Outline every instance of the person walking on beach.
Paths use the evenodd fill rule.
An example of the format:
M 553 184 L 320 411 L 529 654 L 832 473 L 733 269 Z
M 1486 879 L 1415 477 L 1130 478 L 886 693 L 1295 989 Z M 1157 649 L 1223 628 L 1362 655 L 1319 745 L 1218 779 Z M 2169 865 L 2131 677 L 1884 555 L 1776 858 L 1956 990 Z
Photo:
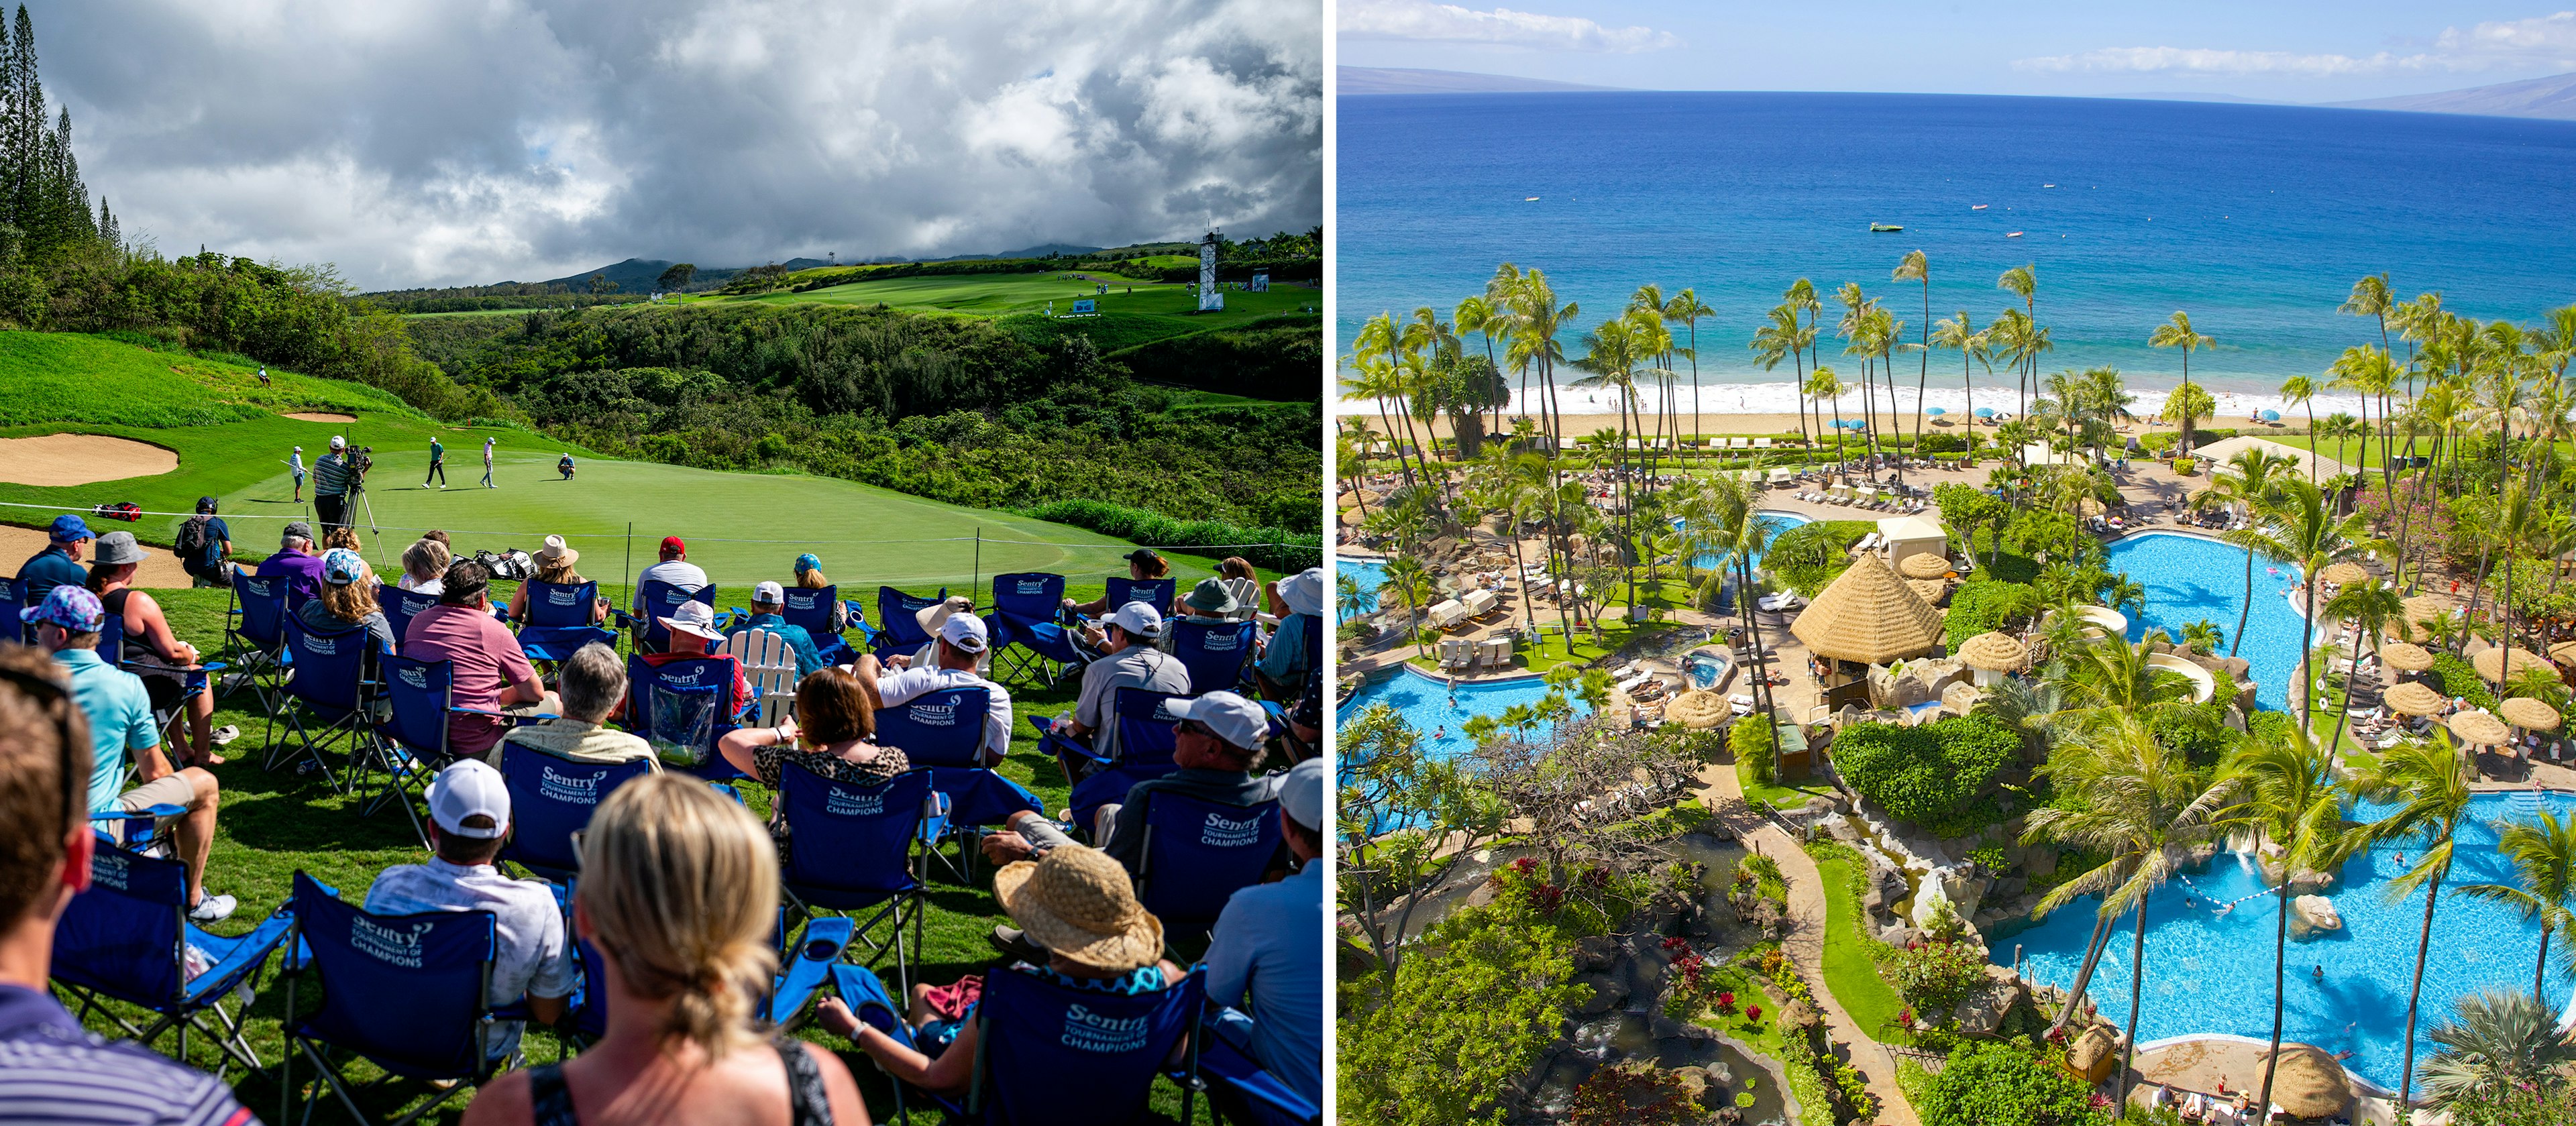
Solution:
M 493 464 L 494 438 L 487 436 L 483 448 L 483 458 L 484 472 L 481 484 L 488 488 L 497 487 L 493 480 Z
M 302 499 L 301 492 L 306 475 L 306 470 L 301 446 L 295 446 L 288 461 L 294 488 L 292 501 L 300 503 Z
M 444 473 L 443 463 L 444 449 L 439 439 L 434 434 L 430 443 L 430 462 L 427 474 L 424 479 L 424 489 L 428 486 L 431 479 L 437 479 L 440 489 L 445 489 L 447 485 Z

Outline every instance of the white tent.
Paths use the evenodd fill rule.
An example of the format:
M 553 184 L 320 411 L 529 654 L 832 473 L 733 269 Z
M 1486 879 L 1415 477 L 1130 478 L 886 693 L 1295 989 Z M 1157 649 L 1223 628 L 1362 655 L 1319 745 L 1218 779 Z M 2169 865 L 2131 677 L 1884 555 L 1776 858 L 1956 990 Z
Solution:
M 1446 629 L 1467 617 L 1468 613 L 1465 605 L 1453 598 L 1438 603 L 1429 608 L 1428 615 L 1429 624 L 1436 629 Z
M 2290 458 L 2295 462 L 2298 474 L 2304 478 L 2312 472 L 2318 481 L 2355 471 L 2351 467 L 2335 459 L 2279 442 L 2252 436 L 2236 436 L 2195 448 L 2193 455 L 2213 461 L 2213 472 L 2233 472 L 2226 463 L 2240 452 L 2250 449 L 2260 449 L 2275 456 Z
M 1907 515 L 1882 519 L 1877 522 L 1880 539 L 1887 552 L 1887 560 L 1891 567 L 1902 564 L 1905 559 L 1917 554 L 1934 553 L 1946 558 L 1946 533 L 1938 523 L 1921 515 Z

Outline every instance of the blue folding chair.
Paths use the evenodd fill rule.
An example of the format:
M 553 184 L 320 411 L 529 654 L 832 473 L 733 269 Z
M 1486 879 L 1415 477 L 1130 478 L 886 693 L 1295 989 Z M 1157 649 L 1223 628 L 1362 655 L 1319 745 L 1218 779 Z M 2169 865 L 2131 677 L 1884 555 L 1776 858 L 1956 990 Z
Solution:
M 1106 581 L 1106 604 L 1111 611 L 1128 602 L 1145 602 L 1160 615 L 1170 616 L 1176 590 L 1176 580 L 1171 578 L 1139 580 L 1124 576 L 1109 576 Z
M 8 614 L 6 621 L 15 625 L 21 643 L 34 644 L 34 627 L 25 623 L 20 615 L 25 607 L 23 588 L 18 580 L 12 577 L 0 577 L 0 610 Z
M 378 659 L 389 710 L 386 718 L 372 725 L 372 738 L 354 772 L 360 787 L 368 773 L 381 770 L 386 781 L 361 809 L 362 815 L 372 816 L 388 802 L 400 804 L 425 848 L 428 844 L 419 813 L 412 808 L 412 796 L 450 762 L 449 741 L 452 715 L 465 710 L 452 706 L 453 662 L 420 660 L 385 654 Z M 499 713 L 474 712 L 497 717 Z
M 622 610 L 612 610 L 620 625 L 640 628 L 639 643 L 645 651 L 658 653 L 669 651 L 669 632 L 660 623 L 660 619 L 672 616 L 679 606 L 689 601 L 701 601 L 712 611 L 717 604 L 718 590 L 712 582 L 691 593 L 659 580 L 647 580 L 640 585 L 638 593 L 646 612 L 641 619 Z
M 1248 1118 L 1254 1126 L 1321 1126 L 1322 1109 L 1290 1087 L 1255 1060 L 1246 1047 L 1235 1043 L 1219 1020 L 1211 1020 L 1202 1024 L 1197 1043 L 1197 1080 L 1213 1090 L 1231 1094 L 1235 1113 Z M 1187 1076 L 1167 1071 L 1176 1082 L 1188 1083 Z M 1235 1009 L 1223 1009 L 1223 1014 L 1238 1015 Z M 1211 1103 L 1221 1102 L 1212 1092 Z
M 524 1015 L 496 1010 L 486 999 L 498 945 L 494 915 L 484 911 L 436 911 L 404 915 L 377 915 L 341 901 L 333 890 L 296 871 L 290 901 L 298 943 L 290 956 L 291 968 L 308 969 L 323 987 L 322 1007 L 308 1016 L 297 1015 L 296 995 L 300 974 L 290 975 L 286 1034 L 292 1054 L 302 1054 L 356 1120 L 372 1121 L 357 1098 L 399 1080 L 454 1081 L 422 1105 L 393 1120 L 389 1126 L 404 1126 L 517 1063 L 516 1052 L 496 1060 L 491 1053 L 496 1022 Z M 341 1072 L 348 1060 L 334 1056 L 366 1058 L 387 1074 L 372 1083 L 358 1083 Z M 281 1124 L 291 1118 L 296 1087 L 290 1080 L 292 1058 L 280 1064 Z
M 1112 1126 L 1143 1120 L 1157 1074 L 1196 1075 L 1198 1038 L 1192 1037 L 1178 1069 L 1164 1066 L 1205 1005 L 1204 973 L 1194 972 L 1160 992 L 1130 996 L 1069 988 L 1024 972 L 998 968 L 988 974 L 973 1016 L 977 1031 L 976 1059 L 969 1090 L 963 1100 L 895 1083 L 898 1117 L 908 1123 L 909 1101 L 922 1100 L 945 1113 L 950 1121 L 999 1126 Z M 900 1005 L 878 977 L 862 966 L 834 966 L 834 987 L 856 1016 L 909 1046 L 915 1046 Z M 1192 1120 L 1195 1085 L 1183 1080 L 1181 1122 Z
M 791 587 L 784 589 L 780 616 L 785 623 L 805 629 L 816 645 L 826 665 L 848 664 L 853 658 L 853 650 L 833 621 L 835 609 L 843 607 L 837 596 L 837 585 L 811 589 Z M 850 619 L 865 635 L 866 626 L 855 613 L 848 613 Z
M 293 915 L 283 907 L 245 936 L 215 936 L 189 923 L 185 866 L 179 861 L 144 856 L 101 840 L 91 863 L 92 885 L 72 899 L 54 932 L 51 972 L 54 983 L 80 1005 L 76 1017 L 86 1023 L 92 1012 L 105 1014 L 134 1039 L 149 1046 L 175 1030 L 178 1041 L 174 1059 L 189 1061 L 188 1036 L 192 1030 L 211 1040 L 223 1052 L 216 1073 L 220 1082 L 235 1063 L 253 1072 L 265 1067 L 242 1032 L 243 1003 L 227 1011 L 222 1004 L 239 986 L 256 981 L 270 954 L 286 941 Z M 136 1023 L 102 999 L 144 1008 L 157 1018 L 148 1025 Z M 186 974 L 185 957 L 193 947 L 215 963 L 192 978 Z
M 124 628 L 122 615 L 109 615 L 104 618 L 96 651 L 108 660 L 115 660 L 122 671 L 139 674 L 181 672 L 184 690 L 180 698 L 170 706 L 153 708 L 155 728 L 167 731 L 175 718 L 197 694 L 211 690 L 211 677 L 230 667 L 222 662 L 189 666 L 171 666 L 157 660 L 141 661 L 124 659 Z
M 288 614 L 289 579 L 282 576 L 259 576 L 236 569 L 231 588 L 231 605 L 227 612 L 224 661 L 240 670 L 258 699 L 272 731 L 282 697 L 277 686 L 285 673 L 286 654 L 284 624 Z
M 745 776 L 714 751 L 717 740 L 737 726 L 739 718 L 729 707 L 737 667 L 731 658 L 720 655 L 674 661 L 656 667 L 635 656 L 628 659 L 630 731 L 652 743 L 665 765 L 683 769 L 711 781 L 725 781 Z
M 1168 709 L 1169 701 L 1187 697 L 1124 687 L 1114 693 L 1113 706 L 1117 735 L 1115 756 L 1099 754 L 1089 747 L 1042 727 L 1041 749 L 1053 754 L 1073 783 L 1068 803 L 1078 826 L 1088 832 L 1101 805 L 1120 801 L 1135 783 L 1168 774 L 1177 768 L 1173 760 L 1176 718 Z
M 651 772 L 651 764 L 642 760 L 619 763 L 579 762 L 503 742 L 500 770 L 510 796 L 514 832 L 498 856 L 554 884 L 568 884 L 581 867 L 570 837 L 585 829 L 600 803 L 619 786 Z
M 927 893 L 914 855 L 915 845 L 940 833 L 945 812 L 927 771 L 910 771 L 870 787 L 830 781 L 791 759 L 783 763 L 775 810 L 789 831 L 781 879 L 789 901 L 808 915 L 876 909 L 853 933 L 870 948 L 864 963 L 872 965 L 891 948 L 899 979 L 908 987 L 910 957 L 902 935 L 907 917 L 915 929 L 912 949 L 918 949 Z M 868 937 L 882 923 L 891 923 L 886 940 Z
M 1015 679 L 1038 677 L 1050 685 L 1067 672 L 1086 663 L 1089 657 L 1074 644 L 1074 635 L 1059 622 L 1066 577 L 1054 573 L 1024 572 L 995 575 L 993 582 L 994 609 L 986 618 L 998 676 Z
M 937 605 L 946 599 L 946 588 L 942 588 L 939 596 L 931 598 L 913 596 L 889 586 L 880 586 L 877 597 L 880 625 L 871 638 L 874 653 L 881 658 L 896 654 L 914 652 L 931 640 L 920 628 L 917 619 L 919 611 Z
M 344 793 L 354 784 L 360 744 L 369 728 L 367 665 L 377 647 L 369 630 L 362 625 L 325 633 L 314 632 L 292 616 L 284 622 L 287 664 L 293 671 L 282 687 L 281 713 L 301 749 L 289 751 L 283 760 L 307 759 Z M 323 750 L 344 736 L 350 740 L 351 770 L 348 779 L 333 778 Z M 265 766 L 273 771 L 282 760 L 278 750 L 285 744 L 272 743 Z
M 440 596 L 383 585 L 379 591 L 379 605 L 386 615 L 399 651 L 407 636 L 409 622 L 419 614 L 440 604 Z
M 878 743 L 902 749 L 912 766 L 930 770 L 934 789 L 950 800 L 949 829 L 960 841 L 960 863 L 947 865 L 965 882 L 972 882 L 974 842 L 984 829 L 1006 823 L 1013 812 L 1042 808 L 1034 793 L 981 764 L 990 696 L 988 687 L 961 687 L 930 692 L 899 705 L 890 705 L 875 714 Z M 933 841 L 933 855 L 948 863 Z
M 1170 790 L 1148 791 L 1143 814 L 1144 836 L 1136 878 L 1138 901 L 1176 934 L 1195 934 L 1210 929 L 1233 893 L 1258 883 L 1282 855 L 1276 800 L 1245 806 L 1228 805 Z
M 1169 625 L 1173 643 L 1172 652 L 1188 671 L 1193 696 L 1213 691 L 1236 691 L 1245 680 L 1255 652 L 1258 627 L 1254 622 L 1211 623 L 1178 621 Z
M 530 581 L 525 584 L 528 592 L 526 620 L 516 633 L 523 652 L 532 661 L 560 662 L 593 641 L 615 646 L 616 631 L 592 624 L 593 607 L 597 601 L 597 581 L 573 585 Z

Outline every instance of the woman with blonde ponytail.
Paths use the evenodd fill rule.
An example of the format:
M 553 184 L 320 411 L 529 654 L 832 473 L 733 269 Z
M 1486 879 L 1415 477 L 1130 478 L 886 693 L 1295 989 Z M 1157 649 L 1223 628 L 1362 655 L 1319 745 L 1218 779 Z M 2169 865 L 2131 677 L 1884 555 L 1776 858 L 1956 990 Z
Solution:
M 575 901 L 575 928 L 602 957 L 608 1006 L 607 1036 L 571 1061 L 507 1074 L 482 1089 L 463 1120 L 470 1126 L 597 1126 L 675 1122 L 778 1126 L 867 1126 L 866 1106 L 844 1064 L 821 1049 L 786 1038 L 765 1047 L 753 1026 L 753 1009 L 775 972 L 777 956 L 769 941 L 777 906 L 776 853 L 756 819 L 695 778 L 656 773 L 624 784 L 599 806 L 580 847 L 582 875 Z

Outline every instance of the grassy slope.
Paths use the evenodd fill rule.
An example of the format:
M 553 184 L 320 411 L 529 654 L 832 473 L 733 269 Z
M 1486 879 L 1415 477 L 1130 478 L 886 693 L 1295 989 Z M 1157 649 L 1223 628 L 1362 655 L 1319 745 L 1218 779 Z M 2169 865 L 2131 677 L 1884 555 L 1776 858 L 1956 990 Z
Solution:
M 1856 872 L 1849 850 L 1812 849 L 1821 876 L 1827 907 L 1823 970 L 1828 988 L 1855 1022 L 1874 1037 L 1889 1042 L 1905 1042 L 1904 1032 L 1893 1023 L 1905 1006 L 1897 993 L 1880 977 L 1872 950 L 1873 940 L 1863 932 L 1864 914 L 1855 888 Z
M 263 722 L 255 700 L 246 692 L 221 701 L 216 722 L 241 725 L 244 735 L 226 751 L 233 761 L 215 769 L 224 789 L 218 836 L 209 864 L 208 888 L 240 899 L 234 918 L 211 929 L 220 934 L 242 934 L 286 899 L 293 871 L 303 870 L 358 901 L 378 871 L 392 864 L 418 862 L 424 855 L 407 822 L 391 809 L 370 819 L 315 777 L 262 772 Z M 979 884 L 965 887 L 944 872 L 932 882 L 919 979 L 943 983 L 983 969 L 993 956 L 984 936 L 1003 917 L 990 893 L 989 867 L 979 867 Z M 1025 717 L 1063 711 L 1073 704 L 1073 683 L 1055 690 L 1014 691 L 1017 716 L 1011 754 L 1001 771 L 1033 789 L 1053 809 L 1063 803 L 1068 789 L 1054 763 L 1036 751 L 1036 735 Z M 226 599 L 221 591 L 156 592 L 182 637 L 212 654 L 219 646 Z M 845 1043 L 808 1028 L 802 1034 L 842 1053 L 868 1096 L 872 1119 L 885 1122 L 892 1114 L 891 1090 L 866 1059 Z M 249 1037 L 267 1061 L 278 1058 L 285 993 L 272 979 L 254 1005 Z M 275 1113 L 279 1093 L 272 1078 L 255 1077 L 239 1082 L 239 1095 L 264 1117 Z M 556 1059 L 562 1048 L 551 1033 L 531 1032 L 524 1043 L 533 1063 Z M 410 1085 L 369 1106 L 382 1114 L 417 1100 L 421 1088 Z M 1156 1108 L 1165 1119 L 1178 1112 L 1178 1094 L 1161 1083 Z M 754 783 L 743 787 L 749 806 L 766 816 L 770 794 Z M 199 1041 L 192 1041 L 193 1063 L 211 1070 L 215 1056 Z M 454 1122 L 464 1100 L 428 1121 Z M 318 1116 L 325 1122 L 342 1121 L 335 1103 Z M 113 1032 L 102 1017 L 94 1026 Z
M 691 541 L 691 557 L 727 588 L 791 576 L 794 556 L 810 549 L 851 595 L 867 596 L 876 585 L 983 587 L 996 572 L 1054 570 L 1095 591 L 1133 544 L 1073 527 L 941 503 L 856 483 L 812 476 L 725 473 L 652 463 L 601 460 L 573 448 L 582 467 L 573 482 L 560 481 L 552 466 L 565 447 L 524 431 L 448 428 L 373 399 L 372 389 L 276 373 L 269 399 L 285 409 L 333 409 L 359 416 L 357 424 L 303 422 L 219 399 L 257 388 L 250 371 L 77 335 L 0 332 L 0 382 L 19 411 L 0 437 L 74 430 L 128 437 L 178 450 L 180 469 L 155 477 L 60 488 L 0 485 L 0 500 L 87 509 L 101 502 L 133 501 L 154 512 L 186 512 L 200 494 L 221 497 L 239 548 L 268 550 L 281 516 L 309 516 L 309 507 L 294 504 L 284 457 L 299 443 L 315 461 L 336 432 L 375 447 L 378 464 L 368 497 L 383 536 L 367 535 L 370 557 L 381 572 L 394 570 L 400 548 L 422 529 L 446 527 L 459 547 L 536 549 L 546 534 L 562 534 L 585 553 L 583 574 L 612 583 L 623 580 L 626 524 L 635 524 L 637 569 L 649 564 L 660 536 L 678 534 Z M 420 488 L 433 432 L 447 446 L 449 490 Z M 496 489 L 478 488 L 480 439 L 498 437 Z M 149 517 L 132 528 L 146 541 L 167 544 L 183 517 Z M 1175 572 L 1186 584 L 1213 572 L 1211 560 L 1175 555 Z M 0 522 L 39 526 L 53 515 L 48 509 L 0 509 Z M 40 408 L 75 425 L 29 421 Z M 203 425 L 208 410 L 236 420 Z M 899 542 L 957 538 L 964 542 Z
M 1053 301 L 1057 314 L 1069 313 L 1073 300 L 1097 300 L 1099 317 L 1042 319 L 1039 324 L 1059 334 L 1086 334 L 1106 354 L 1152 342 L 1219 329 L 1241 328 L 1266 319 L 1284 317 L 1301 324 L 1308 318 L 1320 332 L 1320 312 L 1321 292 L 1316 289 L 1286 285 L 1263 293 L 1226 290 L 1225 311 L 1200 314 L 1187 286 L 1111 280 L 1107 295 L 1094 294 L 1094 283 L 1049 273 L 913 277 L 848 283 L 800 293 L 777 292 L 755 296 L 698 298 L 691 302 L 781 304 L 885 304 L 897 308 L 995 316 L 1026 315 L 1043 318 L 1046 305 Z

